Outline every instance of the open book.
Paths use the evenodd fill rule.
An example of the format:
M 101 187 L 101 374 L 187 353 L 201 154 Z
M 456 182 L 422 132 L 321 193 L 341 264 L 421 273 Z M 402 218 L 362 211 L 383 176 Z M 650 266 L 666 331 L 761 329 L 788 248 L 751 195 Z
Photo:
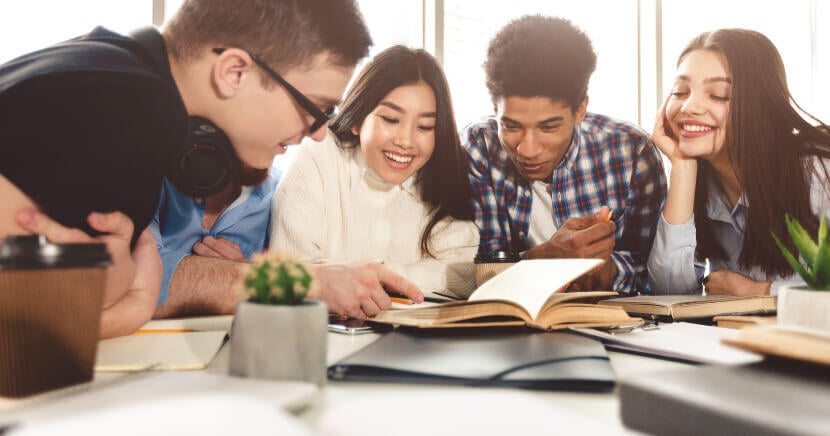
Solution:
M 455 302 L 408 310 L 386 310 L 369 320 L 381 323 L 426 328 L 501 326 L 522 325 L 548 330 L 570 327 L 598 327 L 642 324 L 642 319 L 629 317 L 621 308 L 612 306 L 601 306 L 594 304 L 598 299 L 618 295 L 614 292 L 594 292 L 560 293 L 570 282 L 600 265 L 603 261 L 596 259 L 533 259 L 519 262 L 489 280 L 471 294 L 467 302 Z
M 776 310 L 776 297 L 771 296 L 742 297 L 718 295 L 664 295 L 662 296 L 642 296 L 618 298 L 601 301 L 599 305 L 605 305 L 622 307 L 627 312 L 636 316 L 649 315 L 654 317 L 675 320 L 680 320 L 702 318 L 711 318 L 717 315 L 736 314 L 774 314 Z

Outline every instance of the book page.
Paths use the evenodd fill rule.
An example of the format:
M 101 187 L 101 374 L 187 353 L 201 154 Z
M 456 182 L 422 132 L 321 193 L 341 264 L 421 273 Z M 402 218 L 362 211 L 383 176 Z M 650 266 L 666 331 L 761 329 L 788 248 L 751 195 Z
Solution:
M 567 286 L 570 282 L 601 264 L 603 260 L 597 259 L 530 259 L 521 261 L 503 271 L 490 279 L 471 294 L 469 301 L 501 300 L 511 302 L 523 308 L 532 319 L 536 319 L 551 295 Z

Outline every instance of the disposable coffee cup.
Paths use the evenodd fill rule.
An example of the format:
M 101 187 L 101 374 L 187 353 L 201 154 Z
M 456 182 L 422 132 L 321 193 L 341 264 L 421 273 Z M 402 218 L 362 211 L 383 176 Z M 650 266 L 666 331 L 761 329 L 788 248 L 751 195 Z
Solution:
M 92 380 L 99 330 L 99 323 L 106 279 L 106 267 L 112 263 L 105 244 L 53 244 L 41 236 L 8 236 L 0 246 L 0 397 L 22 397 Z
M 476 275 L 476 287 L 480 286 L 488 280 L 521 260 L 520 256 L 518 253 L 501 250 L 487 254 L 477 254 L 474 260 Z

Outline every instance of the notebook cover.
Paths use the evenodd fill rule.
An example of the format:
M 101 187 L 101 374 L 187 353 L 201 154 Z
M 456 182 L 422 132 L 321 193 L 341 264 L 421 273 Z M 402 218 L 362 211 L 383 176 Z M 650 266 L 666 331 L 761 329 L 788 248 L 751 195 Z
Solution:
M 708 366 L 642 375 L 622 380 L 620 384 L 621 415 L 625 425 L 636 430 L 652 434 L 694 435 L 713 434 L 757 435 L 824 434 L 830 429 L 830 375 L 825 367 L 793 361 L 769 359 L 759 363 L 743 366 Z
M 387 382 L 392 383 L 451 384 L 481 386 L 503 386 L 545 390 L 608 391 L 614 388 L 614 374 L 604 347 L 600 341 L 565 332 L 541 332 L 525 328 L 430 330 L 400 328 L 331 366 L 328 371 L 330 380 Z

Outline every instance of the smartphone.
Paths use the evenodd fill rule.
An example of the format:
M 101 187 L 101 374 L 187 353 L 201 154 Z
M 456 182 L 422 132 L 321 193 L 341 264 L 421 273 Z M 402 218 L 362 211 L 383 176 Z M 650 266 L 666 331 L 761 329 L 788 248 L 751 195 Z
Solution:
M 386 331 L 389 330 L 380 325 L 367 323 L 367 321 L 334 314 L 329 314 L 328 325 L 328 330 L 332 332 L 353 335 Z

